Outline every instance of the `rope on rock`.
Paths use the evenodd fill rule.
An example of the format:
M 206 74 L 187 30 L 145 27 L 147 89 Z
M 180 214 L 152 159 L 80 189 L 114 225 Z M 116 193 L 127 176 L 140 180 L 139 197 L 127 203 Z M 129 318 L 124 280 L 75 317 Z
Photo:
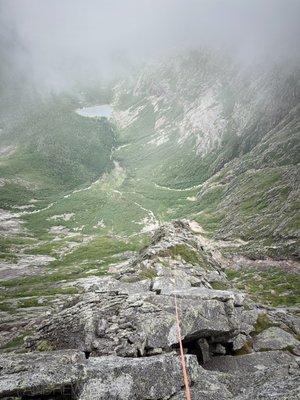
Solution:
M 177 298 L 176 289 L 176 284 L 175 275 L 174 277 L 175 288 L 174 297 L 175 311 L 177 336 L 179 344 L 180 352 L 180 360 L 183 377 L 183 379 L 185 390 L 185 399 L 187 400 L 191 400 L 191 398 L 189 380 L 185 357 L 183 349 L 183 346 L 181 336 L 180 319 L 179 315 Z

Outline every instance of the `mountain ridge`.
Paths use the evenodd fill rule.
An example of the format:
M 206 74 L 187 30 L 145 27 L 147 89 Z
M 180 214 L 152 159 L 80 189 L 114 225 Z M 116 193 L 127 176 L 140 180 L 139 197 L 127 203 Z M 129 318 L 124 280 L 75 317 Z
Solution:
M 220 66 L 220 57 L 195 52 L 189 55 L 146 68 L 125 81 L 114 82 L 111 86 L 78 93 L 57 95 L 23 115 L 18 109 L 12 125 L 3 120 L 0 140 L 3 151 L 0 164 L 1 180 L 1 288 L 0 306 L 5 321 L 11 321 L 4 330 L 1 340 L 3 352 L 18 347 L 37 316 L 55 308 L 56 301 L 77 294 L 78 287 L 64 287 L 61 283 L 107 274 L 112 264 L 125 262 L 151 241 L 151 235 L 159 226 L 172 221 L 187 219 L 198 225 L 211 250 L 220 254 L 226 261 L 228 275 L 238 289 L 247 292 L 252 300 L 271 307 L 296 307 L 299 302 L 298 246 L 299 232 L 297 199 L 299 194 L 299 115 L 297 73 L 280 69 L 260 75 L 260 70 L 237 72 L 238 66 L 227 59 Z M 110 103 L 113 108 L 112 119 L 82 117 L 75 113 L 78 108 L 99 103 Z M 25 312 L 31 310 L 33 318 L 18 331 L 14 328 Z M 199 147 L 200 126 L 203 130 L 202 135 L 205 145 Z

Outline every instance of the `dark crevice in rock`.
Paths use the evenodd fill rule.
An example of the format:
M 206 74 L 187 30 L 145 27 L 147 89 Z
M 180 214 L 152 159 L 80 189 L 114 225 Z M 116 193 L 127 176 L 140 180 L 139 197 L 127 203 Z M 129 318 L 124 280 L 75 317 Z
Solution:
M 205 338 L 192 338 L 194 339 L 188 338 L 183 339 L 183 346 L 185 350 L 186 354 L 196 355 L 198 363 L 202 366 L 211 358 L 215 358 L 221 355 L 234 355 L 233 344 L 232 342 L 216 342 L 214 337 L 209 337 Z M 177 345 L 171 346 L 177 351 L 179 351 L 179 344 L 175 344 Z
M 86 359 L 90 359 L 89 358 L 91 354 L 91 352 L 89 351 L 84 351 L 85 357 Z
M 202 339 L 197 339 L 193 340 L 189 339 L 188 340 L 186 339 L 182 342 L 185 354 L 195 355 L 199 364 L 203 366 L 203 363 L 209 359 L 209 346 L 207 341 L 206 340 L 201 338 Z M 179 344 L 177 343 L 171 346 L 171 348 L 177 352 L 178 352 L 179 355 Z
M 197 340 L 196 341 L 192 341 L 185 344 L 187 352 L 187 354 L 189 354 L 196 355 L 198 363 L 201 365 L 204 363 L 204 358 L 203 353 L 199 344 Z
M 226 355 L 234 355 L 235 353 L 233 349 L 233 343 L 231 342 L 227 342 L 229 343 L 224 343 L 223 346 L 225 347 L 226 351 Z

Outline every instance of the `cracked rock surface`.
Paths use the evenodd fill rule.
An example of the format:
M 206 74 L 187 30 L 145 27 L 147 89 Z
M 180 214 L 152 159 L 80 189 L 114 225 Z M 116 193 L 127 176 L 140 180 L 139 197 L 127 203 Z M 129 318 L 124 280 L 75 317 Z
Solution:
M 294 327 L 299 326 L 295 316 L 275 312 L 254 304 L 245 294 L 231 288 L 225 274 L 221 256 L 205 243 L 200 235 L 195 234 L 187 221 L 175 221 L 159 228 L 153 237 L 150 245 L 127 262 L 112 266 L 107 276 L 82 278 L 67 284 L 80 288 L 81 294 L 72 296 L 57 312 L 40 318 L 34 335 L 26 338 L 23 353 L 2 355 L 0 359 L 0 398 L 38 399 L 63 398 L 86 400 L 98 399 L 127 400 L 131 399 L 146 400 L 184 399 L 182 376 L 178 353 L 179 341 L 176 333 L 174 293 L 177 297 L 181 323 L 182 339 L 187 361 L 191 387 L 192 399 L 211 400 L 234 399 L 238 400 L 255 399 L 285 400 L 298 398 L 299 370 L 297 355 L 299 344 Z M 268 314 L 270 323 L 258 329 L 259 316 Z M 222 284 L 222 290 L 214 289 L 215 283 Z

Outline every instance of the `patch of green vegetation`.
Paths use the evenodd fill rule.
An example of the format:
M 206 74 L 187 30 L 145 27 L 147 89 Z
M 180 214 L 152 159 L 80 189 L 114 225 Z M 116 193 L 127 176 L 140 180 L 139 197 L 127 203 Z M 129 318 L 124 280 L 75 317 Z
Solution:
M 135 251 L 140 249 L 148 240 L 148 235 L 143 235 L 139 236 L 134 236 L 131 240 L 118 238 L 113 236 L 100 236 L 89 242 L 75 249 L 73 253 L 67 254 L 60 259 L 53 262 L 47 267 L 43 268 L 43 274 L 26 276 L 3 281 L 1 285 L 7 289 L 0 295 L 0 299 L 30 297 L 30 299 L 26 299 L 19 303 L 21 307 L 32 307 L 39 306 L 37 297 L 58 294 L 72 294 L 77 293 L 77 289 L 73 287 L 68 287 L 64 288 L 57 285 L 58 282 L 74 280 L 91 274 L 100 276 L 106 273 L 108 265 L 123 261 L 124 257 L 123 253 L 129 250 Z M 53 247 L 45 242 L 42 253 L 46 250 L 49 251 Z
M 244 355 L 252 353 L 253 349 L 252 351 L 252 343 L 251 341 L 247 341 L 242 347 L 242 348 L 234 352 L 234 355 L 238 356 L 240 355 Z
M 217 153 L 210 153 L 204 157 L 199 157 L 194 150 L 196 145 L 194 138 L 189 138 L 182 146 L 180 150 L 180 157 L 178 157 L 178 151 L 172 151 L 169 144 L 169 150 L 165 150 L 166 152 L 160 162 L 156 167 L 156 180 L 159 184 L 171 187 L 177 189 L 184 189 L 195 185 L 199 185 L 209 178 L 212 174 L 214 164 L 217 157 Z M 176 143 L 178 139 L 175 135 L 174 142 Z M 162 152 L 163 148 L 159 151 Z
M 269 188 L 274 186 L 276 182 L 278 182 L 281 176 L 281 172 L 276 169 L 265 169 L 261 171 L 257 171 L 249 177 L 241 177 L 244 179 L 240 179 L 240 195 L 242 199 L 240 206 L 241 213 L 248 215 L 252 215 L 256 213 L 260 213 L 266 209 L 272 203 L 271 200 L 266 197 L 266 192 Z M 282 196 L 286 197 L 289 191 L 285 187 L 283 192 L 282 189 L 279 194 Z
M 52 286 L 45 286 L 41 285 L 33 286 L 29 285 L 22 287 L 18 287 L 11 291 L 6 293 L 5 295 L 1 295 L 0 298 L 2 300 L 8 298 L 12 298 L 33 297 L 37 297 L 53 295 L 62 294 L 78 294 L 78 289 L 73 287 L 65 288 L 58 287 Z
M 15 183 L 7 183 L 1 187 L 0 196 L 0 203 L 1 207 L 10 209 L 13 206 L 23 204 L 28 204 L 28 203 L 35 193 L 34 188 L 30 189 L 26 187 L 19 185 Z M 0 172 L 1 174 L 1 167 Z M 28 181 L 27 184 L 28 186 Z
M 213 289 L 218 290 L 228 290 L 228 286 L 229 286 L 228 284 L 224 282 L 220 282 L 216 281 L 217 282 L 212 282 L 210 283 Z
M 30 331 L 25 331 L 23 332 L 10 341 L 0 348 L 3 349 L 8 350 L 12 350 L 16 348 L 22 347 L 22 346 L 24 343 L 24 338 L 30 334 L 32 332 Z
M 13 310 L 14 308 L 11 303 L 5 302 L 0 302 L 0 310 L 3 311 L 8 311 L 8 312 Z
M 33 275 L 16 278 L 8 280 L 1 282 L 1 285 L 6 288 L 20 288 L 37 284 L 44 283 L 48 284 L 53 283 L 70 278 L 74 278 L 78 274 L 82 273 L 82 269 L 74 268 L 74 271 L 60 271 L 51 273 L 51 271 L 45 271 L 48 273 L 37 275 Z
M 209 212 L 205 211 L 195 215 L 192 214 L 193 219 L 200 224 L 207 233 L 208 236 L 212 236 L 219 228 L 221 225 L 222 221 L 224 218 L 224 214 L 223 214 L 219 212 Z
M 4 261 L 11 262 L 15 262 L 17 261 L 17 257 L 13 254 L 9 252 L 5 253 L 0 253 L 0 259 L 2 259 Z
M 249 267 L 237 270 L 229 269 L 225 271 L 228 278 L 239 290 L 243 290 L 248 292 L 250 296 L 254 301 L 261 302 L 275 306 L 293 306 L 300 303 L 300 274 L 285 271 L 277 267 L 259 268 L 255 266 Z
M 266 199 L 263 199 L 255 195 L 250 198 L 244 201 L 241 205 L 241 211 L 244 213 L 251 214 L 259 212 L 268 206 L 268 203 Z
M 7 237 L 3 236 L 0 239 L 0 251 L 4 251 L 2 252 L 8 251 L 12 245 L 15 246 L 31 244 L 33 242 L 35 242 L 35 239 L 30 237 L 15 236 L 11 236 Z
M 48 241 L 43 242 L 45 243 L 40 244 L 36 247 L 31 247 L 26 249 L 24 253 L 35 255 L 43 255 L 47 254 L 48 255 L 55 256 L 55 250 L 57 250 L 61 247 L 63 243 L 68 244 L 66 243 L 68 242 L 63 240 L 54 242 L 50 240 Z
M 199 201 L 200 209 L 204 209 L 213 210 L 221 201 L 223 192 L 223 188 L 219 187 L 215 187 L 205 192 L 199 199 Z
M 53 345 L 48 341 L 46 340 L 42 340 L 40 341 L 39 341 L 36 347 L 36 350 L 40 352 L 51 351 L 55 350 L 54 349 Z
M 65 191 L 86 182 L 90 182 L 111 167 L 110 152 L 115 142 L 115 137 L 112 127 L 105 118 L 101 120 L 81 117 L 75 113 L 76 102 L 65 102 L 65 98 L 58 96 L 45 105 L 41 105 L 22 119 L 10 134 L 11 138 L 18 141 L 19 147 L 0 168 L 1 174 L 10 177 L 16 176 L 45 187 L 51 188 L 55 187 Z
M 119 239 L 109 236 L 99 237 L 75 250 L 74 253 L 68 254 L 60 260 L 53 261 L 51 265 L 44 269 L 44 273 L 39 275 L 26 276 L 4 281 L 1 283 L 6 289 L 0 297 L 0 299 L 10 298 L 31 297 L 31 299 L 27 299 L 20 303 L 20 307 L 31 307 L 38 306 L 36 297 L 45 295 L 64 294 L 72 294 L 77 293 L 77 289 L 73 287 L 62 288 L 56 284 L 62 281 L 71 281 L 82 277 L 86 277 L 91 269 L 93 275 L 101 276 L 106 273 L 108 266 L 113 263 L 121 262 L 124 258 L 123 252 L 130 250 L 137 250 L 145 244 L 147 239 L 145 234 L 140 237 L 134 237 L 131 241 Z
M 0 259 L 3 259 L 9 261 L 14 262 L 17 260 L 17 256 L 14 254 L 13 250 L 22 246 L 28 245 L 34 241 L 32 238 L 24 238 L 19 236 L 13 235 L 15 236 L 6 237 L 2 236 L 0 239 Z
M 252 332 L 256 335 L 267 329 L 272 325 L 270 322 L 268 315 L 265 313 L 260 313 L 257 318 L 256 322 L 254 326 L 254 332 Z
M 290 192 L 293 190 L 293 184 L 284 178 L 284 168 L 278 167 L 268 167 L 257 169 L 252 165 L 253 159 L 248 155 L 240 162 L 243 166 L 234 178 L 229 176 L 229 183 L 223 193 L 221 201 L 217 206 L 217 213 L 221 212 L 226 216 L 220 224 L 219 228 L 222 233 L 229 233 L 232 238 L 238 236 L 246 240 L 264 240 L 271 237 L 274 243 L 276 235 L 280 237 L 293 234 L 287 229 L 285 221 L 290 220 L 295 221 L 296 212 L 288 200 Z M 278 226 L 285 226 L 279 236 L 278 232 Z M 288 203 L 284 212 L 282 209 L 282 204 Z M 271 216 L 276 214 L 276 220 Z M 285 251 L 281 249 L 281 254 Z
M 157 272 L 155 268 L 146 268 L 144 269 L 143 269 L 139 272 L 139 276 L 140 280 L 147 279 L 152 279 L 156 277 L 157 276 Z
M 178 256 L 180 257 L 188 263 L 192 264 L 193 265 L 200 265 L 202 266 L 205 261 L 201 254 L 190 246 L 183 244 L 178 244 L 173 246 L 166 249 L 166 251 L 170 256 L 175 258 Z
M 23 308 L 35 307 L 44 306 L 44 304 L 41 304 L 38 300 L 38 298 L 29 298 L 18 302 L 18 307 Z
M 150 136 L 154 133 L 155 117 L 153 107 L 151 103 L 145 104 L 140 104 L 145 106 L 143 108 L 139 114 L 139 118 L 135 119 L 131 124 L 120 132 L 119 133 L 119 140 L 121 144 L 131 142 L 136 140 L 140 141 Z
M 83 261 L 96 262 L 112 256 L 118 254 L 122 253 L 129 250 L 137 250 L 141 247 L 141 243 L 138 239 L 130 241 L 118 239 L 118 238 L 107 236 L 100 236 L 85 245 L 79 246 L 81 247 L 75 249 L 72 253 L 66 255 L 62 260 L 55 262 L 55 264 L 61 267 L 74 264 L 78 264 Z
M 239 278 L 241 276 L 241 272 L 239 270 L 235 269 L 234 269 L 227 268 L 225 271 L 226 274 L 228 279 L 231 280 L 236 279 L 234 278 Z

